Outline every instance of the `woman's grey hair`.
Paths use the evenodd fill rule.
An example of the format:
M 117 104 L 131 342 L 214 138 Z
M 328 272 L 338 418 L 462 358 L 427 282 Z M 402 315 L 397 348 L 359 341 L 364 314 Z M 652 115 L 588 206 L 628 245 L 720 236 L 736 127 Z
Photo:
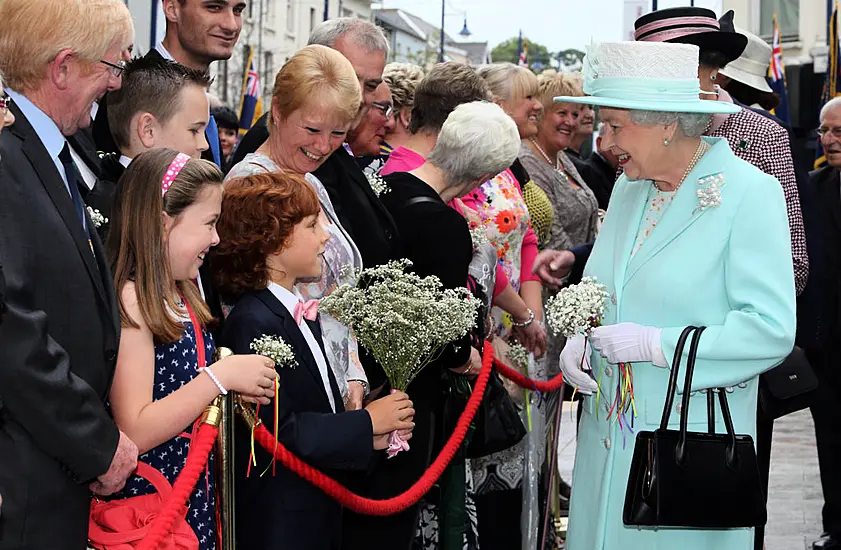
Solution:
M 427 160 L 444 172 L 447 185 L 451 187 L 483 180 L 501 172 L 510 166 L 517 157 L 520 149 L 520 138 L 515 122 L 498 105 L 487 102 L 472 102 L 458 105 L 443 124 L 436 145 Z
M 319 24 L 313 29 L 309 38 L 308 45 L 318 44 L 334 49 L 335 41 L 348 34 L 353 42 L 363 48 L 367 53 L 382 52 L 388 57 L 390 50 L 389 42 L 381 28 L 370 22 L 362 19 L 348 17 L 326 20 Z
M 700 137 L 706 129 L 712 115 L 701 113 L 671 112 L 657 111 L 630 110 L 630 119 L 636 124 L 645 125 L 667 125 L 676 123 L 685 136 L 692 138 Z

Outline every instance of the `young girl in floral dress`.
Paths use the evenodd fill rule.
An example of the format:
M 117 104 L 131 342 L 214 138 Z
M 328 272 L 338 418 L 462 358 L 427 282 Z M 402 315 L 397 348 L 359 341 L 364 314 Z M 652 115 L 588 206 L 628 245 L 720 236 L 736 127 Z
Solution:
M 213 320 L 195 282 L 207 251 L 219 242 L 215 226 L 220 211 L 223 175 L 213 164 L 166 149 L 157 149 L 138 156 L 124 173 L 115 203 L 108 242 L 109 256 L 114 259 L 114 277 L 119 296 L 122 331 L 116 371 L 110 395 L 111 406 L 117 426 L 135 442 L 140 452 L 139 460 L 158 470 L 172 484 L 184 467 L 196 421 L 213 399 L 229 390 L 239 392 L 245 399 L 269 404 L 276 376 L 273 362 L 264 356 L 246 355 L 228 357 L 211 365 L 215 344 L 206 326 Z M 189 500 L 186 520 L 196 535 L 201 550 L 213 550 L 217 545 L 212 456 L 205 474 L 199 480 Z M 119 496 L 125 498 L 156 492 L 145 479 L 133 475 Z M 207 366 L 200 364 L 199 341 L 203 342 Z

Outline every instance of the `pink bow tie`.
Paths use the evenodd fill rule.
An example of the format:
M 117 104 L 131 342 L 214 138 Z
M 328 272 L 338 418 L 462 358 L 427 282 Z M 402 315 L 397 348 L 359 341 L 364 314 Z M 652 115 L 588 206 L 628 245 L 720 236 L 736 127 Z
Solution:
M 302 320 L 305 318 L 310 321 L 314 321 L 317 319 L 319 300 L 309 300 L 305 302 L 299 301 L 296 305 L 293 312 L 293 316 L 297 324 L 301 324 Z

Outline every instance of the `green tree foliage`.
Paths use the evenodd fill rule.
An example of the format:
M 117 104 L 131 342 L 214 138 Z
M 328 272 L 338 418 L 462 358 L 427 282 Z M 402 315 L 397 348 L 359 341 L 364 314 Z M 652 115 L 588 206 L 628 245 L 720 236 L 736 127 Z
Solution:
M 501 43 L 494 47 L 491 54 L 494 62 L 508 62 L 517 63 L 519 59 L 518 43 L 519 39 L 516 36 Z M 527 59 L 529 66 L 539 61 L 545 67 L 549 67 L 552 63 L 553 56 L 546 47 L 541 44 L 533 42 L 524 37 L 524 41 L 528 42 L 528 59 Z

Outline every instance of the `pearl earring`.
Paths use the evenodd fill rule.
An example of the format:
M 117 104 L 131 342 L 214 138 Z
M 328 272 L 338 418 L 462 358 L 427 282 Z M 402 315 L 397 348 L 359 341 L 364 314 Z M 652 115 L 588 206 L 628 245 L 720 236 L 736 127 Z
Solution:
M 716 74 L 712 74 L 710 77 L 711 81 L 715 82 L 717 77 L 717 75 Z
M 668 147 L 670 144 L 670 140 L 666 138 L 664 138 L 663 141 L 664 146 Z

